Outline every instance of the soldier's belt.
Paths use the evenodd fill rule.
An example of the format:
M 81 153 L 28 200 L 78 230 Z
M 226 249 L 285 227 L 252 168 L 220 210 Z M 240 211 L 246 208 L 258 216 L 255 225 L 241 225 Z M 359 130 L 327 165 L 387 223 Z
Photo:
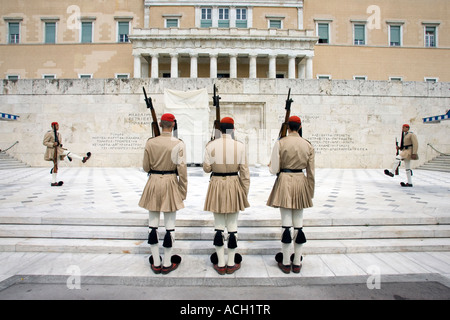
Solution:
M 228 176 L 237 176 L 238 174 L 238 172 L 228 172 L 224 173 L 216 172 L 212 172 L 211 176 L 219 176 L 223 177 Z
M 151 170 L 150 169 L 149 174 L 159 174 L 163 175 L 166 174 L 177 174 L 177 171 L 175 170 L 167 171 Z
M 281 169 L 280 172 L 293 173 L 303 172 L 303 169 Z

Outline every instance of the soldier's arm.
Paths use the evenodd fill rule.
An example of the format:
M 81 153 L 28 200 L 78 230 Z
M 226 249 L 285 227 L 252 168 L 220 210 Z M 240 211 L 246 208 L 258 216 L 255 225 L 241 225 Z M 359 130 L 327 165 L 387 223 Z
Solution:
M 280 170 L 280 150 L 279 141 L 276 141 L 273 148 L 271 158 L 269 165 L 269 169 L 270 173 L 275 174 L 277 174 Z

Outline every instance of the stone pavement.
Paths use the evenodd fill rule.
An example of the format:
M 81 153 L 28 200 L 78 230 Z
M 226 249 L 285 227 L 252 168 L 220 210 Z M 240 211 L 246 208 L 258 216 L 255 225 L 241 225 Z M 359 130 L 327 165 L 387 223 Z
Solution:
M 0 171 L 0 290 L 19 283 L 61 284 L 67 288 L 86 285 L 103 284 L 135 286 L 268 287 L 326 284 L 359 283 L 369 287 L 384 283 L 419 281 L 437 281 L 450 288 L 450 173 L 414 170 L 414 188 L 402 188 L 398 183 L 404 179 L 404 170 L 395 178 L 386 177 L 381 169 L 317 169 L 314 207 L 304 211 L 304 230 L 308 241 L 305 245 L 303 267 L 300 274 L 283 274 L 277 267 L 273 256 L 280 248 L 279 210 L 264 205 L 275 179 L 265 167 L 252 167 L 249 200 L 251 207 L 240 214 L 238 251 L 243 254 L 242 268 L 233 275 L 220 276 L 211 267 L 209 256 L 213 251 L 213 218 L 211 213 L 202 211 L 209 176 L 202 173 L 201 168 L 189 168 L 188 194 L 184 209 L 177 213 L 176 239 L 173 250 L 184 258 L 179 268 L 168 275 L 154 275 L 148 265 L 149 250 L 147 242 L 147 212 L 137 205 L 147 178 L 145 173 L 136 168 L 98 168 L 69 166 L 60 168 L 59 178 L 64 181 L 63 187 L 50 187 L 49 168 L 24 168 Z

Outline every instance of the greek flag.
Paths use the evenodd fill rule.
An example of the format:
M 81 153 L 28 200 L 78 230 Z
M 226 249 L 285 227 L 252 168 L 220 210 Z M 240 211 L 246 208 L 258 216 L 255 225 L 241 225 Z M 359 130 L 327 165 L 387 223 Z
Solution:
M 5 113 L 0 113 L 0 120 L 5 120 L 7 121 L 16 120 L 20 117 L 18 115 L 14 115 Z
M 438 123 L 442 120 L 448 120 L 450 117 L 450 111 L 449 109 L 445 115 L 434 116 L 432 117 L 423 118 L 423 122 L 426 123 Z

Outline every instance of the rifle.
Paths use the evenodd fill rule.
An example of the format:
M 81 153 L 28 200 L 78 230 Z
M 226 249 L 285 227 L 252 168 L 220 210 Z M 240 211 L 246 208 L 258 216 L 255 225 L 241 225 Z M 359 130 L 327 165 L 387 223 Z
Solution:
M 211 138 L 211 140 L 213 140 L 220 137 L 220 105 L 219 100 L 222 98 L 216 94 L 216 86 L 214 83 L 213 90 L 213 106 L 217 107 L 216 108 L 216 118 L 214 122 L 214 126 L 213 129 L 214 133 Z
M 146 92 L 145 88 L 143 86 L 144 97 L 145 95 L 145 101 L 147 106 L 151 111 L 153 121 L 152 124 L 152 131 L 153 137 L 156 137 L 160 135 L 161 134 L 160 131 L 158 124 L 156 115 L 152 102 L 151 98 L 148 98 Z
M 284 137 L 287 135 L 288 123 L 290 115 L 291 107 L 293 100 L 290 96 L 291 88 L 289 88 L 288 95 L 287 99 L 286 100 L 285 110 L 286 110 L 285 120 L 282 124 L 279 135 L 279 139 Z
M 396 152 L 396 156 L 400 155 L 399 154 L 399 150 L 398 141 L 396 137 L 395 141 L 396 139 L 396 147 L 397 151 Z M 401 162 L 398 163 L 400 164 L 396 167 L 395 171 L 395 175 L 399 175 L 399 169 Z
M 58 147 L 60 144 L 59 139 L 57 134 L 56 125 L 53 125 L 54 137 L 54 141 L 55 139 L 56 146 L 54 146 L 54 153 L 53 158 L 54 166 L 52 172 L 53 173 L 57 173 L 58 171 L 58 163 L 57 159 L 58 155 Z

